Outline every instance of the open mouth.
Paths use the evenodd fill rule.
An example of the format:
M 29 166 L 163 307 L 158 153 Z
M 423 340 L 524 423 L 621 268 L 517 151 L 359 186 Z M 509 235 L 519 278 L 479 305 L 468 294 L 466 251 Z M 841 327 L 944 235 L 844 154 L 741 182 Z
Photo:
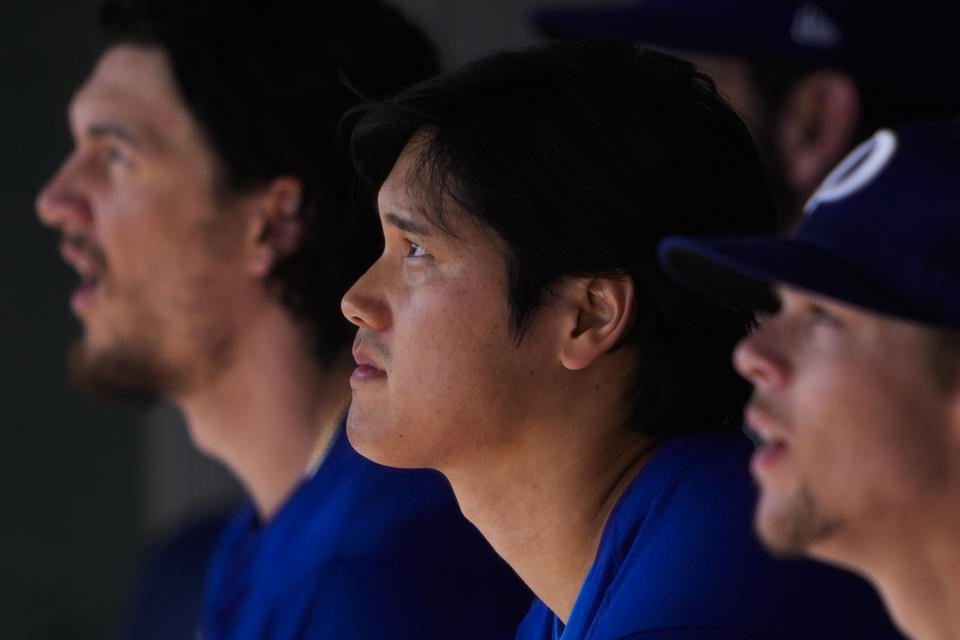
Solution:
M 751 459 L 751 471 L 756 477 L 770 471 L 782 462 L 789 455 L 790 449 L 788 441 L 781 431 L 770 424 L 759 411 L 751 407 L 746 411 L 747 432 L 757 447 Z
M 73 312 L 79 315 L 88 307 L 93 296 L 99 285 L 100 281 L 98 277 L 83 277 L 80 283 L 74 290 L 70 299 L 70 305 Z
M 757 474 L 762 472 L 775 466 L 785 458 L 789 452 L 788 442 L 784 439 L 773 435 L 762 433 L 754 429 L 751 429 L 754 440 L 757 446 L 751 460 L 751 469 Z
M 61 247 L 61 253 L 64 260 L 74 268 L 80 278 L 80 283 L 73 291 L 70 300 L 70 305 L 73 312 L 79 315 L 88 307 L 101 282 L 102 267 L 103 259 L 96 251 L 87 248 L 88 242 L 75 239 L 65 239 Z

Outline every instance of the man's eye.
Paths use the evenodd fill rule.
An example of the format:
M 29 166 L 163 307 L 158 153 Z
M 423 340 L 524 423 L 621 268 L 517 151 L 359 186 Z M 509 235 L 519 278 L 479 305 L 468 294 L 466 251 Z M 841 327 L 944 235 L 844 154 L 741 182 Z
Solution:
M 426 256 L 430 255 L 428 251 L 423 247 L 413 242 L 407 241 L 408 247 L 407 257 L 419 257 Z
M 120 164 L 124 165 L 129 164 L 130 158 L 121 150 L 115 147 L 106 147 L 105 154 L 108 164 Z
M 833 324 L 834 325 L 839 324 L 839 319 L 831 312 L 822 306 L 818 305 L 811 305 L 809 308 L 809 313 L 817 323 Z

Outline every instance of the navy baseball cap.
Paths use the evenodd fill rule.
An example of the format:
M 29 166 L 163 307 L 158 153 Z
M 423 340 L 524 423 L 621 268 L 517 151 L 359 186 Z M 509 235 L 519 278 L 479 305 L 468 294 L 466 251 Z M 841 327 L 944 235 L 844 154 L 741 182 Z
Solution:
M 532 23 L 547 36 L 576 39 L 612 38 L 683 51 L 729 55 L 754 59 L 780 59 L 806 68 L 844 68 L 861 83 L 889 97 L 890 102 L 924 106 L 955 105 L 959 93 L 956 88 L 954 64 L 959 52 L 956 33 L 960 26 L 960 3 L 955 0 L 798 0 L 639 0 L 627 5 L 611 6 L 600 4 L 537 9 L 532 15 Z
M 767 308 L 772 300 L 770 284 L 784 284 L 884 314 L 928 324 L 960 328 L 960 121 L 914 123 L 897 130 L 883 129 L 851 152 L 828 176 L 805 206 L 806 217 L 791 237 L 666 238 L 659 246 L 659 258 L 666 272 L 678 282 L 737 308 Z

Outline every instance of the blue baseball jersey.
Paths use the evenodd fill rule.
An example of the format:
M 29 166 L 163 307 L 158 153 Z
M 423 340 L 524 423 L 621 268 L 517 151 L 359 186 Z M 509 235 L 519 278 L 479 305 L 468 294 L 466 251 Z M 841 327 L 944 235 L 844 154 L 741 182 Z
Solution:
M 282 640 L 322 638 L 328 640 L 448 640 L 491 640 L 512 638 L 533 596 L 472 525 L 462 517 L 447 480 L 432 470 L 395 470 L 368 461 L 352 450 L 342 427 L 320 469 L 301 484 L 278 513 L 262 525 L 251 505 L 242 510 L 228 527 L 210 566 L 202 636 L 204 640 Z
M 774 559 L 762 549 L 751 527 L 756 491 L 747 471 L 752 445 L 742 433 L 709 433 L 673 439 L 661 445 L 621 497 L 608 520 L 594 562 L 575 603 L 566 627 L 542 602 L 536 600 L 516 636 L 517 640 L 716 640 L 763 639 L 791 640 L 868 638 L 872 640 L 900 639 L 874 591 L 861 578 L 811 561 Z

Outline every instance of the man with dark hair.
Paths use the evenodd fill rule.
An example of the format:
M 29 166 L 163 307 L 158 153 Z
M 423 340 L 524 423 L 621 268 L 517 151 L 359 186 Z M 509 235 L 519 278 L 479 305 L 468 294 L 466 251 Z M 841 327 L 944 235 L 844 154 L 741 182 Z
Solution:
M 73 375 L 88 388 L 110 398 L 167 397 L 184 410 L 196 445 L 234 470 L 253 500 L 229 525 L 210 568 L 203 638 L 509 638 L 529 601 L 526 589 L 460 514 L 446 481 L 433 471 L 399 472 L 368 463 L 349 447 L 341 424 L 349 398 L 349 333 L 337 307 L 338 299 L 377 251 L 373 212 L 354 197 L 352 166 L 336 132 L 342 113 L 357 101 L 356 92 L 379 96 L 435 71 L 434 54 L 424 36 L 394 10 L 374 0 L 323 2 L 283 0 L 269 4 L 182 0 L 116 0 L 105 5 L 101 16 L 108 43 L 92 74 L 75 95 L 69 110 L 75 149 L 38 198 L 39 218 L 62 233 L 63 254 L 83 279 L 70 301 L 85 330 L 72 356 Z M 468 630 L 459 621 L 474 618 Z
M 829 176 L 807 205 L 808 217 L 792 238 L 668 239 L 661 250 L 665 265 L 680 281 L 736 306 L 770 308 L 771 316 L 736 348 L 735 365 L 756 389 L 746 411 L 746 420 L 761 442 L 750 466 L 762 489 L 754 520 L 764 542 L 778 553 L 801 553 L 861 572 L 877 586 L 896 622 L 914 639 L 960 638 L 957 591 L 960 587 L 957 505 L 960 500 L 960 269 L 960 123 L 934 122 L 881 131 L 850 154 Z
M 568 38 L 619 38 L 661 47 L 689 59 L 709 73 L 750 127 L 769 172 L 784 231 L 800 221 L 802 205 L 829 171 L 848 150 L 883 126 L 893 126 L 917 119 L 951 117 L 960 113 L 960 87 L 951 79 L 958 52 L 955 32 L 960 20 L 960 3 L 937 0 L 918 0 L 907 3 L 890 0 L 645 0 L 626 6 L 560 7 L 536 11 L 533 20 L 543 33 Z
M 520 628 L 518 639 L 713 638 L 885 638 L 894 634 L 877 600 L 858 579 L 806 563 L 784 564 L 764 554 L 749 528 L 754 496 L 746 466 L 751 447 L 736 418 L 748 389 L 731 369 L 727 350 L 751 327 L 751 316 L 705 302 L 672 284 L 657 266 L 657 240 L 681 229 L 713 234 L 773 231 L 773 215 L 757 155 L 744 125 L 718 95 L 711 81 L 688 63 L 618 42 L 560 45 L 492 56 L 364 107 L 352 133 L 351 147 L 361 173 L 378 193 L 385 252 L 343 298 L 343 312 L 358 328 L 347 434 L 360 453 L 386 465 L 437 468 L 450 480 L 463 511 L 540 598 Z

